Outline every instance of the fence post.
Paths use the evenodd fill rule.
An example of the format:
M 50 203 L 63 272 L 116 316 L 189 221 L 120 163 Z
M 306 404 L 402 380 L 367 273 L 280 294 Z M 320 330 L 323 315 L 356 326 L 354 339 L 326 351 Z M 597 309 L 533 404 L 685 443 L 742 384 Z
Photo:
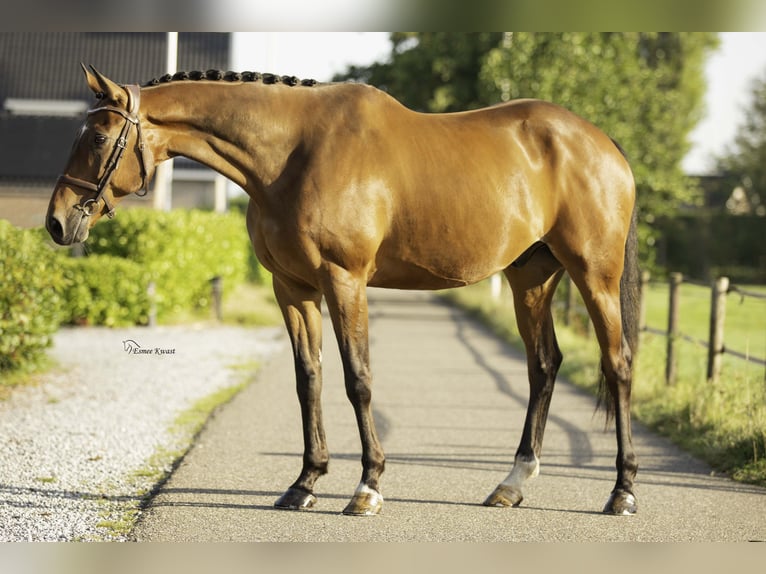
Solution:
M 501 273 L 496 273 L 491 276 L 490 281 L 490 285 L 491 297 L 495 300 L 499 300 L 501 296 L 502 288 L 502 278 Z
M 222 309 L 222 276 L 215 276 L 210 280 L 212 301 L 216 319 L 220 322 L 223 318 Z
M 645 331 L 647 327 L 646 318 L 646 299 L 647 291 L 651 278 L 651 272 L 644 270 L 641 275 L 640 296 L 639 313 L 639 331 L 641 332 Z
M 726 305 L 726 298 L 729 286 L 729 277 L 720 277 L 715 282 L 712 290 L 711 301 L 710 330 L 709 342 L 707 375 L 708 381 L 716 382 L 720 374 L 724 349 L 724 329 Z
M 683 275 L 680 273 L 670 273 L 668 322 L 667 333 L 666 367 L 665 374 L 666 384 L 674 384 L 676 375 L 676 367 L 675 344 L 678 333 L 678 321 L 680 312 L 679 307 L 679 300 L 680 286 L 683 281 Z

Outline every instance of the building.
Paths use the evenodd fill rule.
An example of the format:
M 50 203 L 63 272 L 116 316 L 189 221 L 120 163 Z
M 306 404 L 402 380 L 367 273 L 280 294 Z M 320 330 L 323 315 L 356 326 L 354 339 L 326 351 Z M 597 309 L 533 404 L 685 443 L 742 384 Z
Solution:
M 2 32 L 0 36 L 0 181 L 0 217 L 22 227 L 41 227 L 54 185 L 66 162 L 76 133 L 93 98 L 80 68 L 80 62 L 92 65 L 118 83 L 142 84 L 167 72 L 168 33 L 88 33 Z M 221 197 L 225 205 L 225 180 L 215 172 L 190 160 L 178 158 L 174 162 L 172 192 L 168 207 L 222 208 Z M 228 69 L 231 58 L 231 38 L 229 33 L 179 33 L 177 43 L 177 70 Z M 152 192 L 145 198 L 129 197 L 122 204 L 127 207 L 153 207 Z

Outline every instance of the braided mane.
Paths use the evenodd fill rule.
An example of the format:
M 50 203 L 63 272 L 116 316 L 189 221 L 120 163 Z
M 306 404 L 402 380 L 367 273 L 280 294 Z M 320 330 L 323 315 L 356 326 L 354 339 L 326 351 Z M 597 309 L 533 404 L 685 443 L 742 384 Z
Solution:
M 316 80 L 310 79 L 301 80 L 294 76 L 283 76 L 267 73 L 249 72 L 251 71 L 239 72 L 215 70 L 211 69 L 204 72 L 200 71 L 178 72 L 174 74 L 166 74 L 158 78 L 155 78 L 144 84 L 144 88 L 170 82 L 187 80 L 196 81 L 202 80 L 215 81 L 238 82 L 255 82 L 260 81 L 266 84 L 276 84 L 281 83 L 290 86 L 313 86 L 318 83 Z

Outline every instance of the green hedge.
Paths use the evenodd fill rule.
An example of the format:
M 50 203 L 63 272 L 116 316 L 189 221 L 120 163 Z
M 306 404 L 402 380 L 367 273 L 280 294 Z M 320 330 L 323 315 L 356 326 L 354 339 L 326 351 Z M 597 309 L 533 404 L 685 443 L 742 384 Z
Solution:
M 62 258 L 62 266 L 67 284 L 64 292 L 65 308 L 64 323 L 80 325 L 101 325 L 114 327 L 148 323 L 151 304 L 147 290 L 149 282 L 149 273 L 139 264 L 131 260 L 105 255 L 93 255 L 88 257 Z
M 89 325 L 123 326 L 148 323 L 152 304 L 147 289 L 150 282 L 155 284 L 154 304 L 159 321 L 182 310 L 210 307 L 211 280 L 215 275 L 224 278 L 224 295 L 246 280 L 261 276 L 248 239 L 244 216 L 240 213 L 217 214 L 209 212 L 180 210 L 169 212 L 142 210 L 121 211 L 115 220 L 100 223 L 93 228 L 83 257 L 70 257 L 68 250 L 54 250 L 44 229 L 20 230 L 4 220 L 0 221 L 0 370 L 17 370 L 33 366 L 51 343 L 52 335 L 62 323 Z
M 224 292 L 229 292 L 251 274 L 249 270 L 251 248 L 247 234 L 244 217 L 238 213 L 219 214 L 210 212 L 179 210 L 168 212 L 141 210 L 121 211 L 114 220 L 100 223 L 93 228 L 87 246 L 91 255 L 109 256 L 128 260 L 138 265 L 145 274 L 140 276 L 141 280 L 152 281 L 156 284 L 156 309 L 159 320 L 185 309 L 204 308 L 210 305 L 210 280 L 216 275 L 224 279 Z M 116 291 L 131 290 L 128 282 L 137 280 L 137 271 L 131 270 Z
M 53 249 L 46 244 L 38 230 L 18 230 L 7 221 L 0 219 L 0 309 L 0 371 L 29 369 L 34 366 L 44 354 L 45 349 L 50 346 L 53 334 L 61 324 L 63 300 L 61 296 L 65 283 L 59 259 Z

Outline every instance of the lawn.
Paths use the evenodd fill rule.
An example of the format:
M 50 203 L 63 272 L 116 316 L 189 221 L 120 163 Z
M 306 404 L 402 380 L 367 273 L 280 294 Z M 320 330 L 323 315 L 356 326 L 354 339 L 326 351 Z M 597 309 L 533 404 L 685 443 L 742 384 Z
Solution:
M 263 284 L 246 282 L 234 287 L 230 293 L 224 293 L 222 308 L 222 323 L 253 327 L 278 325 L 282 325 L 282 316 L 276 302 L 270 279 Z M 167 319 L 166 323 L 173 324 L 214 322 L 215 316 L 212 308 L 193 310 L 185 310 Z
M 725 347 L 753 357 L 766 358 L 766 300 L 742 295 L 732 291 L 727 297 L 725 328 Z M 683 282 L 680 289 L 679 331 L 699 340 L 708 341 L 711 294 L 710 288 Z M 669 290 L 667 283 L 650 283 L 645 293 L 646 309 L 646 322 L 648 326 L 665 330 L 667 326 Z M 766 287 L 756 286 L 745 286 L 743 290 L 766 296 Z M 761 368 L 762 379 L 766 368 Z

